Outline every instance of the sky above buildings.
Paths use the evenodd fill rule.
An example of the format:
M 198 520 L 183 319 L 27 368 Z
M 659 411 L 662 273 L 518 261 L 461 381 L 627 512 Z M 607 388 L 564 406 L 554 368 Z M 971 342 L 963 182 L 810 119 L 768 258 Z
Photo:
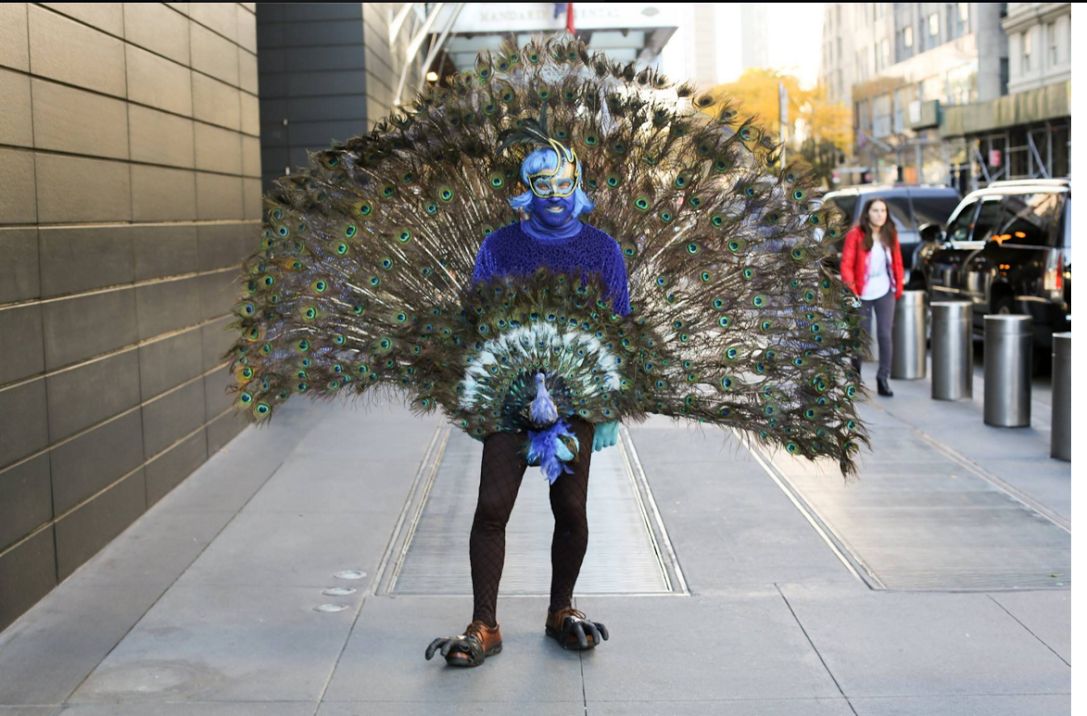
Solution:
M 768 65 L 783 72 L 796 75 L 805 87 L 815 86 L 820 68 L 824 3 L 783 3 L 765 5 L 767 35 Z M 722 3 L 717 6 L 717 22 L 721 41 L 717 47 L 719 82 L 732 82 L 742 74 L 741 46 L 739 34 L 741 9 L 740 4 Z

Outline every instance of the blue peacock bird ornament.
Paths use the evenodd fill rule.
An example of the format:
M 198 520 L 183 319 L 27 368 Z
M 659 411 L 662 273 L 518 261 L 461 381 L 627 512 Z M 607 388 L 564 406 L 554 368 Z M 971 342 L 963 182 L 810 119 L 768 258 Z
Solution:
M 430 87 L 408 108 L 380 123 L 372 132 L 312 154 L 309 169 L 280 178 L 265 199 L 266 218 L 260 250 L 243 265 L 246 294 L 237 307 L 238 340 L 230 351 L 238 406 L 260 421 L 296 393 L 325 398 L 389 388 L 405 394 L 418 411 L 442 410 L 462 429 L 477 439 L 496 431 L 524 431 L 537 437 L 525 448 L 552 480 L 578 449 L 563 421 L 577 416 L 595 425 L 658 414 L 746 430 L 759 441 L 808 458 L 833 457 L 845 476 L 855 472 L 854 458 L 867 437 L 853 404 L 860 388 L 849 362 L 863 344 L 851 295 L 825 264 L 826 246 L 841 234 L 840 218 L 810 206 L 812 180 L 799 163 L 782 166 L 777 146 L 755 121 L 684 84 L 674 84 L 654 70 L 613 63 L 573 38 L 559 38 L 479 55 L 474 71 L 454 77 L 451 87 Z M 618 311 L 602 278 L 542 270 L 526 275 L 472 280 L 482 240 L 519 219 L 509 200 L 523 193 L 521 163 L 534 144 L 577 156 L 578 180 L 595 204 L 590 223 L 619 243 L 629 283 L 630 313 Z

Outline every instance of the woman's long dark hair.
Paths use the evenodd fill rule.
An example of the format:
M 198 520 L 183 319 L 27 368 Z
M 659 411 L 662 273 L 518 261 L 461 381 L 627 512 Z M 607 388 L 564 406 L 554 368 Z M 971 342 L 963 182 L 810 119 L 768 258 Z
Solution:
M 882 242 L 890 249 L 894 249 L 898 244 L 897 230 L 890 213 L 889 206 L 885 200 L 877 197 L 870 200 L 864 205 L 859 222 L 864 237 L 863 242 L 866 251 L 871 251 L 874 243 L 873 234 L 873 227 L 870 222 L 869 213 L 872 206 L 877 202 L 883 203 L 887 214 L 887 219 L 880 232 Z

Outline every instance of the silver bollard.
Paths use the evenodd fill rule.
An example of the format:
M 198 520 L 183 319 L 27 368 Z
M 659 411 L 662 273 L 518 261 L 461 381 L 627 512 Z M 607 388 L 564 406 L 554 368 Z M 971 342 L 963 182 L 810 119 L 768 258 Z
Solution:
M 1051 434 L 1051 457 L 1071 462 L 1071 332 L 1053 333 L 1052 364 L 1052 411 Z
M 973 373 L 972 303 L 960 301 L 932 302 L 932 383 L 931 398 L 941 400 L 955 400 L 972 397 Z
M 896 302 L 893 333 L 893 348 L 891 377 L 895 379 L 923 379 L 926 375 L 925 291 L 905 291 L 900 299 Z
M 1032 317 L 1024 315 L 985 315 L 984 320 L 984 422 L 989 425 L 1001 427 L 1022 427 L 1030 425 L 1032 356 Z

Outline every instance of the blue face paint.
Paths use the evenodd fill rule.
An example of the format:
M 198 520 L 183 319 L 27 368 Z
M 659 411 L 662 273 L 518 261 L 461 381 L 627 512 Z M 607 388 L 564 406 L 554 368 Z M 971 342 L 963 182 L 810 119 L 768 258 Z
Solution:
M 569 238 L 578 234 L 582 225 L 575 216 L 576 199 L 572 191 L 566 197 L 555 194 L 544 197 L 534 192 L 528 205 L 529 219 L 521 223 L 524 231 L 537 240 L 560 239 Z M 570 164 L 564 164 L 560 171 L 551 173 L 546 179 L 551 182 L 574 179 L 575 167 Z
M 530 206 L 533 220 L 538 224 L 553 229 L 560 229 L 569 223 L 576 222 L 573 216 L 574 206 L 574 196 L 560 197 L 555 196 L 546 198 L 533 196 Z

